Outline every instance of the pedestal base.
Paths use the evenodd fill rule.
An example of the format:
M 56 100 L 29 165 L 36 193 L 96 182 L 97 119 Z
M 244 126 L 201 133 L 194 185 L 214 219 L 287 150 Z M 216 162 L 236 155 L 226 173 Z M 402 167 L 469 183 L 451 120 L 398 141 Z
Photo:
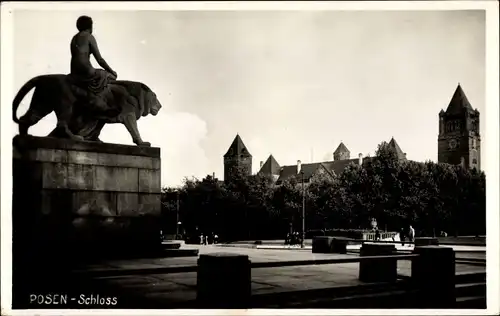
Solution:
M 59 261 L 71 255 L 77 255 L 81 257 L 94 256 L 115 255 L 121 251 L 126 252 L 143 251 L 161 246 L 160 234 L 161 194 L 160 177 L 160 149 L 92 142 L 76 142 L 69 140 L 44 137 L 16 136 L 13 142 L 13 249 L 16 259 L 28 258 Z

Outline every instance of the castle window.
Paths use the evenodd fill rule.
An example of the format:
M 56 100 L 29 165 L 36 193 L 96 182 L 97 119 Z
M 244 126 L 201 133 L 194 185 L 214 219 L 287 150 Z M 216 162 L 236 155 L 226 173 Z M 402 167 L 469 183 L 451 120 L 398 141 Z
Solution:
M 473 139 L 472 142 L 472 149 L 476 149 L 476 139 Z
M 473 159 L 472 162 L 473 164 L 477 164 L 477 159 Z

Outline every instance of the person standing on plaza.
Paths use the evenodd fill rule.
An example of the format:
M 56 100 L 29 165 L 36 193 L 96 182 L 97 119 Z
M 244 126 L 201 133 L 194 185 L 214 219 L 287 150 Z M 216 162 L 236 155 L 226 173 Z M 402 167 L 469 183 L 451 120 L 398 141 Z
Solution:
M 375 227 L 375 240 L 378 241 L 379 241 L 381 236 L 380 235 L 380 231 L 378 227 Z
M 406 238 L 405 229 L 402 227 L 399 234 L 400 240 L 402 242 L 402 246 L 403 246 L 406 244 L 404 243 Z
M 409 226 L 409 235 L 408 233 L 409 240 L 412 244 L 413 243 L 415 239 L 415 232 L 414 228 L 410 225 Z M 410 246 L 412 245 L 410 244 L 409 244 Z

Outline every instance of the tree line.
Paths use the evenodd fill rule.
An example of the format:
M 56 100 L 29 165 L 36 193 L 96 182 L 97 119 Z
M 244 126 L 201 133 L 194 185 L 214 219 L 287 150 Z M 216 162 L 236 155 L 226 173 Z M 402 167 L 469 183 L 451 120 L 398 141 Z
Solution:
M 162 224 L 165 232 L 175 234 L 177 222 L 181 222 L 179 232 L 191 236 L 216 233 L 222 241 L 272 239 L 282 239 L 289 231 L 302 231 L 302 203 L 305 194 L 305 220 L 306 230 L 351 229 L 371 229 L 370 220 L 375 217 L 381 230 L 396 231 L 411 224 L 420 236 L 432 236 L 444 231 L 451 235 L 474 235 L 485 234 L 486 218 L 485 173 L 459 166 L 430 162 L 400 161 L 391 146 L 384 142 L 378 146 L 374 159 L 369 159 L 361 165 L 351 163 L 339 174 L 334 177 L 323 174 L 316 175 L 303 187 L 295 178 L 275 186 L 272 179 L 264 175 L 245 176 L 240 170 L 230 181 L 223 182 L 209 175 L 202 179 L 185 179 L 183 187 L 177 188 L 164 187 L 162 194 Z

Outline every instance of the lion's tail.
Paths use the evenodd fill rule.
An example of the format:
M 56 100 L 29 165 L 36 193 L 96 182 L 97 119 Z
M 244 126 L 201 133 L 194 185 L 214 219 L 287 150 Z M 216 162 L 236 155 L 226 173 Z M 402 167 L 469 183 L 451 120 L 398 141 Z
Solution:
M 13 119 L 15 123 L 19 124 L 19 120 L 16 113 L 19 106 L 19 105 L 24 98 L 32 89 L 36 87 L 39 82 L 39 80 L 44 76 L 38 76 L 33 78 L 24 84 L 18 92 L 15 97 L 13 101 Z

